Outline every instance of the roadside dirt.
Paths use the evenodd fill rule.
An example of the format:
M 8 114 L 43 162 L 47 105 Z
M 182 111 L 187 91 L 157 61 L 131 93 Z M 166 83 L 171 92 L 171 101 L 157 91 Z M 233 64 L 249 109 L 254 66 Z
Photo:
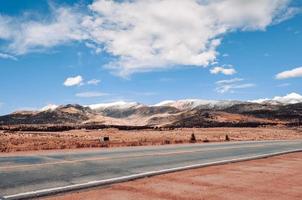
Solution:
M 184 128 L 169 130 L 139 130 L 123 131 L 116 129 L 88 130 L 76 130 L 61 132 L 11 132 L 0 131 L 0 152 L 34 151 L 39 150 L 64 149 L 69 149 L 107 147 L 135 146 L 150 145 L 160 145 L 167 144 L 190 143 L 191 135 L 194 134 L 197 142 L 222 142 L 226 140 L 226 134 L 231 141 L 256 140 L 269 140 L 292 139 L 302 139 L 302 129 L 289 129 L 277 127 L 275 128 Z M 103 141 L 104 137 L 109 137 L 109 141 L 105 142 Z
M 135 199 L 140 200 L 199 200 L 203 199 L 210 200 L 235 200 L 239 199 L 266 200 L 270 199 L 275 200 L 300 200 L 302 196 L 302 153 L 295 153 L 264 159 L 203 168 L 162 175 L 114 185 L 103 188 L 97 188 L 45 198 L 43 200 L 82 200 L 86 199 L 93 200 L 131 200 Z

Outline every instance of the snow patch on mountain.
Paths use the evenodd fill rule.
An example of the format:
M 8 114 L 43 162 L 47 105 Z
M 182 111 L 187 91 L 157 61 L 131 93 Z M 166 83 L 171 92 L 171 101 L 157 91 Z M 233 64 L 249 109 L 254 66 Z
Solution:
M 143 105 L 142 104 L 135 102 L 128 102 L 122 101 L 118 101 L 116 102 L 108 103 L 104 103 L 88 105 L 88 107 L 94 110 L 110 109 L 114 108 L 115 109 L 126 109 L 138 107 Z
M 296 93 L 293 92 L 293 93 L 288 94 L 284 96 L 278 96 L 274 97 L 271 99 L 267 98 L 255 100 L 249 101 L 255 103 L 260 103 L 277 104 L 291 104 L 302 103 L 302 96 L 300 94 Z
M 175 100 L 167 100 L 160 102 L 156 104 L 152 105 L 153 106 L 157 107 L 158 106 L 169 106 L 176 102 Z
M 40 109 L 40 111 L 43 111 L 54 110 L 60 106 L 53 104 L 49 104 L 45 106 Z
M 178 109 L 183 110 L 193 109 L 198 107 L 202 107 L 207 109 L 214 108 L 225 108 L 233 105 L 237 103 L 241 103 L 238 101 L 225 101 L 211 100 L 193 99 L 182 99 L 184 100 L 170 101 L 164 101 L 154 105 L 155 106 L 167 106 L 174 107 Z
M 152 105 L 146 105 L 136 102 L 132 102 L 120 101 L 108 103 L 101 103 L 97 104 L 85 105 L 93 110 L 103 111 L 101 110 L 119 110 L 134 109 L 139 108 L 144 106 L 147 107 L 154 107 L 165 106 L 172 107 L 176 108 L 180 110 L 188 110 L 197 108 L 208 109 L 223 109 L 237 104 L 246 103 L 242 101 L 220 100 L 214 100 L 192 99 L 184 99 L 180 100 L 168 100 Z M 288 94 L 284 96 L 278 96 L 271 98 L 264 98 L 250 101 L 246 101 L 251 103 L 270 104 L 274 105 L 283 104 L 285 105 L 290 104 L 302 103 L 302 95 L 294 92 Z M 49 104 L 38 111 L 42 111 L 55 110 L 60 106 L 53 104 Z

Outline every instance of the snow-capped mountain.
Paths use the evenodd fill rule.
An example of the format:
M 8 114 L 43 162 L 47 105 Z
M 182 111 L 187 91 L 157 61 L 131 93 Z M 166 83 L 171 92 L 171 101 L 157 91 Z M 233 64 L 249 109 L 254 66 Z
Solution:
M 169 106 L 174 107 L 181 110 L 192 109 L 193 109 L 199 106 L 204 105 L 212 105 L 217 103 L 217 101 L 212 101 L 197 99 L 182 99 L 184 100 L 170 101 L 164 101 L 154 105 L 157 106 Z
M 97 125 L 134 126 L 156 127 L 160 126 L 175 127 L 205 127 L 228 126 L 260 126 L 265 125 L 288 124 L 291 126 L 301 121 L 302 117 L 302 96 L 296 93 L 291 93 L 287 95 L 275 97 L 271 99 L 263 99 L 251 101 L 225 101 L 193 99 L 188 99 L 172 101 L 164 101 L 154 105 L 146 105 L 135 102 L 127 102 L 121 101 L 110 103 L 105 103 L 83 106 L 75 104 L 62 105 L 58 106 L 52 104 L 44 107 L 38 111 L 24 112 L 15 112 L 11 114 L 0 117 L 0 125 L 19 125 L 26 124 L 30 125 L 49 124 L 54 124 L 67 125 L 74 124 L 75 126 L 91 124 Z
M 173 101 L 172 100 L 160 102 L 160 103 L 153 105 L 156 106 L 167 106 L 174 107 L 180 110 L 188 110 L 197 108 L 210 109 L 216 108 L 217 109 L 222 109 L 231 106 L 235 104 L 241 103 L 243 102 L 237 101 L 223 101 L 211 100 L 193 99 L 185 99 L 181 100 Z
M 118 102 L 103 103 L 87 105 L 84 107 L 88 107 L 91 109 L 96 111 L 113 110 L 119 110 L 136 109 L 142 107 L 150 107 L 148 108 L 165 106 L 166 107 L 173 107 L 180 110 L 189 110 L 197 108 L 204 109 L 224 109 L 237 104 L 248 103 L 270 104 L 273 105 L 281 104 L 286 105 L 291 104 L 302 103 L 302 95 L 293 92 L 284 96 L 277 96 L 270 99 L 266 98 L 248 101 L 244 102 L 245 101 L 223 100 L 213 100 L 193 99 L 169 100 L 163 101 L 153 105 L 147 105 L 136 102 L 116 101 Z M 49 104 L 39 110 L 40 111 L 54 110 L 60 106 L 53 104 Z
M 53 104 L 49 104 L 45 106 L 40 109 L 40 111 L 54 110 L 60 106 Z
M 301 95 L 297 93 L 291 93 L 284 96 L 277 96 L 271 99 L 267 98 L 255 100 L 254 100 L 250 102 L 259 103 L 276 104 L 282 104 L 286 105 L 291 104 L 302 103 L 302 95 Z
M 116 101 L 118 102 L 105 103 L 95 104 L 89 105 L 87 106 L 93 110 L 97 110 L 114 109 L 123 109 L 136 108 L 140 106 L 142 106 L 144 105 L 136 102 L 130 102 L 120 101 Z

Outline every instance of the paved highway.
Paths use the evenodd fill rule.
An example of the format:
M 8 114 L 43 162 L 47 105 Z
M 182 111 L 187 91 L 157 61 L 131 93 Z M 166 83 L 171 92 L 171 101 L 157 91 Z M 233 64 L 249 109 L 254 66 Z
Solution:
M 198 144 L 176 145 L 122 148 L 104 149 L 98 149 L 78 151 L 58 151 L 27 153 L 23 155 L 19 154 L 0 154 L 0 197 L 9 199 L 18 198 L 25 193 L 35 191 L 46 191 L 52 188 L 68 187 L 74 185 L 84 184 L 88 182 L 115 178 L 120 177 L 169 169 L 228 160 L 239 159 L 302 149 L 302 140 L 298 141 L 273 141 L 251 142 L 239 142 L 217 143 Z

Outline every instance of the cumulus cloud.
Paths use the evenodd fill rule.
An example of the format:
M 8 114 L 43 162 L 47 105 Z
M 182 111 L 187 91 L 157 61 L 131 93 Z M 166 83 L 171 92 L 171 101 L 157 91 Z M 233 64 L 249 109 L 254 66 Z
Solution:
M 189 66 L 207 66 L 215 61 L 218 54 L 217 49 L 226 33 L 238 30 L 244 31 L 249 30 L 263 30 L 268 26 L 289 18 L 295 14 L 295 9 L 288 6 L 291 0 L 255 0 L 251 1 L 233 0 L 217 0 L 213 1 L 203 0 L 187 0 L 183 1 L 167 0 L 127 0 L 123 1 L 103 0 L 95 0 L 88 8 L 87 12 L 76 12 L 70 8 L 62 8 L 54 9 L 51 20 L 33 21 L 22 21 L 6 17 L 0 18 L 0 38 L 10 41 L 9 49 L 16 54 L 22 54 L 39 49 L 47 48 L 73 41 L 82 41 L 97 54 L 104 51 L 112 55 L 115 59 L 106 66 L 120 75 L 125 76 L 132 74 L 130 73 L 170 68 L 176 65 Z
M 83 93 L 78 93 L 77 92 L 76 97 L 88 98 L 99 97 L 108 95 L 107 93 L 95 92 L 81 92 Z
M 231 93 L 235 92 L 235 90 L 240 89 L 248 88 L 253 87 L 256 85 L 252 83 L 241 83 L 245 80 L 244 79 L 238 78 L 233 78 L 235 79 L 221 80 L 216 82 L 216 91 L 221 94 L 230 92 Z
M 299 68 L 295 68 L 291 70 L 285 71 L 282 72 L 277 74 L 276 77 L 276 79 L 284 79 L 293 78 L 302 77 L 302 67 L 297 67 Z
M 236 70 L 232 68 L 216 67 L 215 67 L 211 69 L 210 72 L 212 74 L 217 74 L 221 73 L 225 75 L 232 75 L 236 73 Z
M 82 76 L 79 75 L 74 77 L 69 77 L 65 80 L 63 84 L 65 84 L 63 85 L 67 87 L 76 86 L 83 85 L 83 80 Z
M 92 79 L 86 82 L 88 83 L 86 84 L 91 85 L 98 85 L 101 81 L 97 79 Z
M 289 0 L 259 0 L 251 1 L 229 0 L 206 1 L 194 0 L 179 1 L 169 0 L 156 0 L 152 1 L 148 0 L 132 1 L 114 1 L 96 0 L 89 8 L 96 14 L 92 17 L 86 18 L 83 24 L 87 26 L 95 43 L 100 43 L 105 45 L 106 51 L 119 58 L 107 66 L 117 70 L 119 74 L 125 76 L 134 72 L 166 68 L 175 65 L 207 66 L 216 60 L 217 53 L 216 49 L 219 45 L 223 35 L 231 31 L 238 30 L 263 30 L 277 19 L 285 18 L 284 15 L 289 16 L 288 6 Z
M 4 59 L 8 59 L 15 60 L 16 62 L 17 58 L 14 56 L 9 54 L 3 53 L 0 52 L 0 58 Z

